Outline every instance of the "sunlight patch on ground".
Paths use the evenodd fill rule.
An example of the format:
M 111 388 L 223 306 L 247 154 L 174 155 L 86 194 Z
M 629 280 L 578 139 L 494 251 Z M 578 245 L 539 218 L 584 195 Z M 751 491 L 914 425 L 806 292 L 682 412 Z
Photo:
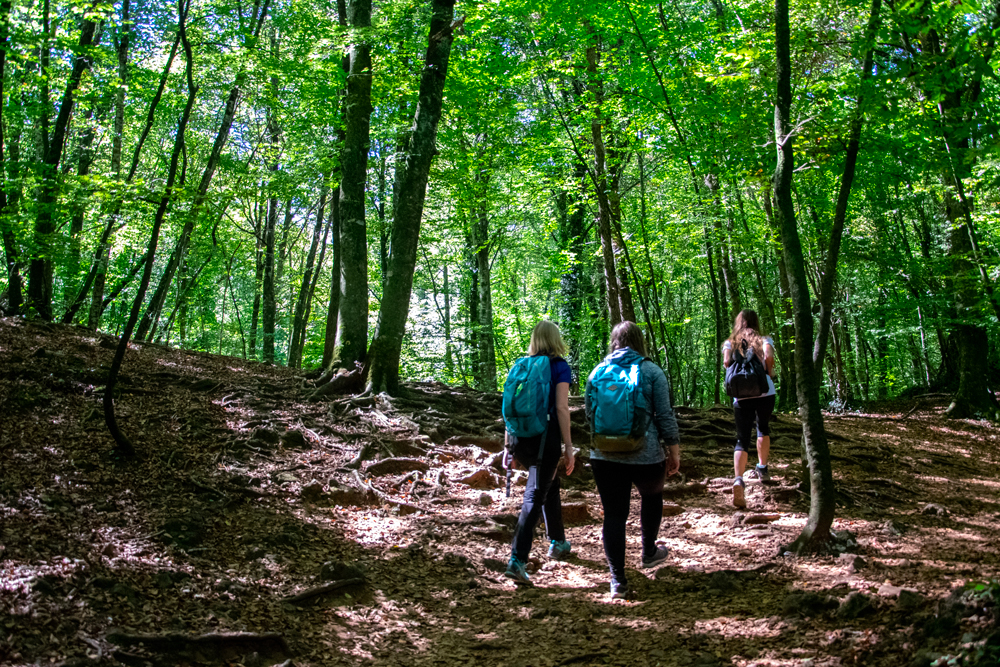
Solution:
M 740 619 L 732 617 L 718 617 L 714 619 L 695 620 L 693 628 L 697 632 L 718 635 L 725 638 L 745 638 L 749 637 L 762 638 L 773 638 L 780 637 L 785 624 L 780 622 L 774 626 L 766 619 L 753 618 L 749 619 Z

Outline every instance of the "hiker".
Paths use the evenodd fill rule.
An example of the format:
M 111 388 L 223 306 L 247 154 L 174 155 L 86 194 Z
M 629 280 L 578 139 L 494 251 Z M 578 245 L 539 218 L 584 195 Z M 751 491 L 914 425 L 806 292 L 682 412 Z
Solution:
M 632 485 L 637 488 L 641 499 L 640 520 L 642 543 L 641 568 L 650 568 L 664 561 L 668 555 L 667 547 L 656 544 L 663 508 L 663 489 L 665 478 L 678 472 L 680 465 L 680 449 L 677 423 L 670 403 L 668 382 L 661 368 L 648 358 L 641 330 L 634 322 L 626 321 L 617 325 L 611 332 L 610 352 L 588 377 L 585 398 L 587 416 L 594 433 L 590 461 L 604 511 L 603 544 L 611 575 L 611 599 L 626 599 L 630 592 L 625 572 L 626 522 L 629 515 Z
M 733 505 L 738 508 L 746 508 L 744 472 L 747 465 L 751 431 L 756 419 L 758 464 L 745 477 L 750 480 L 768 482 L 771 478 L 768 468 L 770 437 L 769 421 L 775 406 L 776 394 L 773 378 L 775 360 L 773 339 L 762 334 L 757 313 L 752 310 L 746 309 L 739 312 L 735 319 L 731 335 L 723 344 L 723 364 L 727 370 L 727 394 L 734 396 L 733 404 L 736 429 L 736 439 L 734 461 Z M 746 377 L 750 377 L 750 383 L 759 382 L 759 389 L 749 391 L 754 396 L 746 397 L 735 397 L 742 393 L 730 389 L 730 378 L 737 369 L 733 364 L 741 364 L 746 367 L 740 369 Z M 750 352 L 760 362 L 746 363 Z
M 548 556 L 561 561 L 570 555 L 571 545 L 566 539 L 562 515 L 558 470 L 560 461 L 565 461 L 566 475 L 572 474 L 575 464 L 575 454 L 572 446 L 568 397 L 572 375 L 570 367 L 563 357 L 568 351 L 557 326 L 552 321 L 542 320 L 533 329 L 526 358 L 519 359 L 509 373 L 504 392 L 504 417 L 506 425 L 504 465 L 509 469 L 515 459 L 529 471 L 521 510 L 511 546 L 511 554 L 505 576 L 518 584 L 531 585 L 526 566 L 539 517 L 543 516 L 549 541 Z M 524 416 L 525 410 L 516 404 L 520 396 L 532 401 L 526 411 L 540 413 Z M 530 433 L 539 432 L 538 435 L 518 435 L 519 431 Z M 524 422 L 536 422 L 533 429 Z

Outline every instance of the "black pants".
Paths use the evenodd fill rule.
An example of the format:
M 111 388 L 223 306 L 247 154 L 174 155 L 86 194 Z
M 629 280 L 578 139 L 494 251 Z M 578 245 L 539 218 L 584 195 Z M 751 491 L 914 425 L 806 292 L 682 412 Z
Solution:
M 776 402 L 776 395 L 748 399 L 741 399 L 734 404 L 734 412 L 737 441 L 734 450 L 741 451 L 750 451 L 755 448 L 751 445 L 751 437 L 755 419 L 757 424 L 757 437 L 770 436 L 769 424 Z
M 617 583 L 628 583 L 625 575 L 626 523 L 630 509 L 631 491 L 633 484 L 638 489 L 641 499 L 640 520 L 643 556 L 653 556 L 656 551 L 656 540 L 662 517 L 663 499 L 662 495 L 665 477 L 666 461 L 654 464 L 634 465 L 592 459 L 591 464 L 604 511 L 603 536 L 604 549 L 612 576 Z
M 522 506 L 512 543 L 512 555 L 521 561 L 526 561 L 529 556 L 536 526 L 540 518 L 544 517 L 547 533 L 550 540 L 565 541 L 565 530 L 562 517 L 560 493 L 561 486 L 557 471 L 561 453 L 561 440 L 557 426 L 550 425 L 548 436 L 541 460 L 528 465 L 528 477 Z

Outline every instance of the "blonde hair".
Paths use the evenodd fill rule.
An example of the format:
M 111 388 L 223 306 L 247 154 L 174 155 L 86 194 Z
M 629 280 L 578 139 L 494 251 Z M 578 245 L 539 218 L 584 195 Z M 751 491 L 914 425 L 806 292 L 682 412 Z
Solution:
M 544 354 L 550 356 L 560 356 L 565 357 L 568 353 L 568 349 L 562 338 L 559 328 L 556 324 L 548 320 L 542 320 L 533 328 L 528 351 L 529 356 Z

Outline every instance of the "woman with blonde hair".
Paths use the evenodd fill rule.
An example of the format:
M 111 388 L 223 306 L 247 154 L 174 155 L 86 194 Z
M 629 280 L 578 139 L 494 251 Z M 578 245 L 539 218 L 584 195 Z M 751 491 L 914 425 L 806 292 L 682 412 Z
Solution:
M 762 334 L 758 316 L 754 310 L 745 309 L 739 312 L 735 319 L 731 335 L 723 345 L 723 365 L 728 369 L 734 362 L 734 350 L 739 350 L 744 356 L 751 351 L 763 364 L 766 374 L 767 388 L 760 395 L 748 398 L 734 398 L 734 415 L 736 427 L 736 441 L 734 455 L 733 505 L 738 508 L 746 508 L 744 472 L 747 464 L 751 433 L 755 420 L 757 425 L 757 437 L 756 444 L 759 463 L 745 477 L 765 483 L 771 480 L 768 464 L 770 437 L 769 422 L 775 406 L 774 364 L 775 360 L 773 339 Z
M 548 552 L 549 557 L 560 560 L 569 557 L 571 547 L 566 538 L 562 517 L 558 471 L 560 461 L 565 460 L 566 475 L 571 475 L 575 465 L 575 457 L 572 445 L 568 402 L 569 388 L 572 377 L 571 369 L 563 357 L 568 353 L 557 325 L 547 320 L 542 320 L 533 329 L 527 354 L 529 358 L 548 356 L 551 381 L 548 396 L 547 426 L 541 435 L 519 438 L 507 428 L 504 466 L 511 467 L 514 458 L 529 471 L 522 506 L 511 547 L 511 555 L 505 576 L 518 584 L 532 585 L 526 569 L 536 526 L 540 517 L 544 518 L 550 544 Z

